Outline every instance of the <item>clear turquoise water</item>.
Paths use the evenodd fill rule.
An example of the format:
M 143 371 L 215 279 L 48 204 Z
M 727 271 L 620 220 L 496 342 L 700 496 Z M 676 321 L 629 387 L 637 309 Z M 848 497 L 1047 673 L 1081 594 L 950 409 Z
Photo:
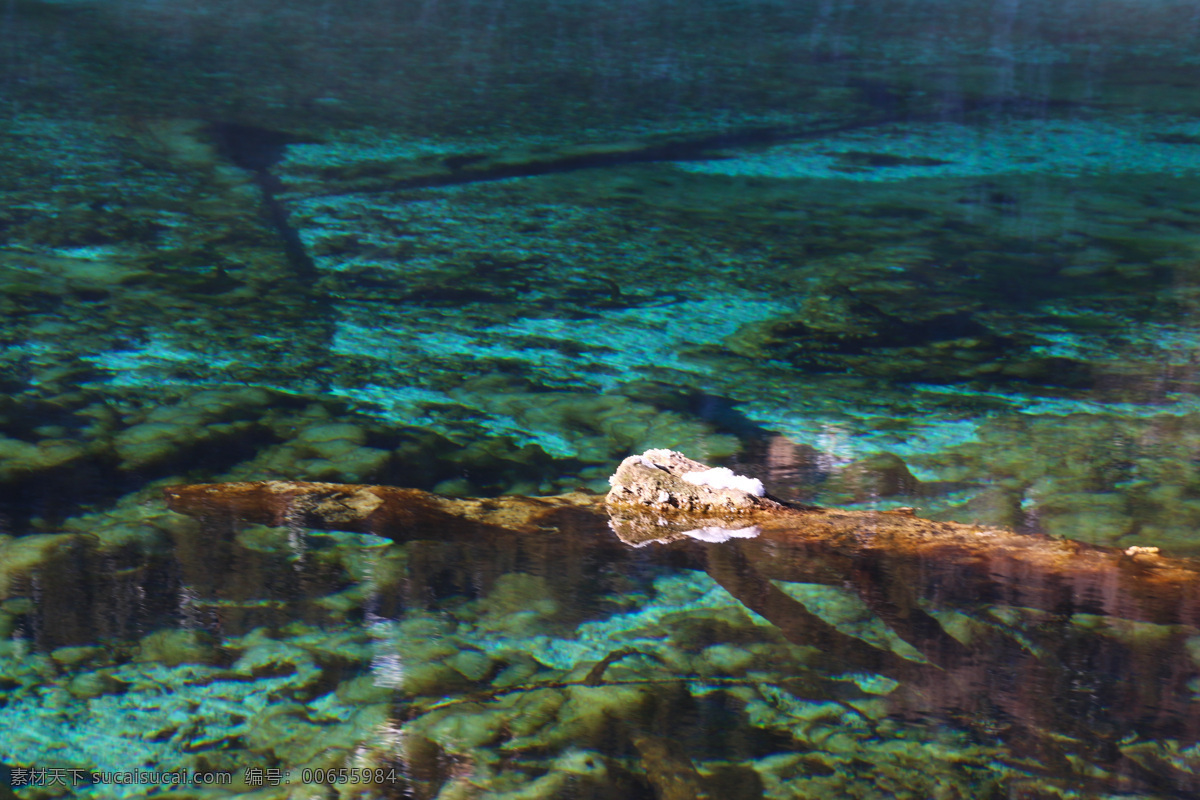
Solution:
M 623 456 L 663 446 L 758 477 L 783 499 L 866 508 L 915 507 L 924 516 L 1187 557 L 1200 552 L 1200 428 L 1195 389 L 1200 142 L 1196 10 L 1185 2 L 556 2 L 178 3 L 15 0 L 6 9 L 0 63 L 0 287 L 0 670 L 0 737 L 4 768 L 245 770 L 397 765 L 399 778 L 363 789 L 371 796 L 668 797 L 647 775 L 682 763 L 661 741 L 680 740 L 712 797 L 1186 796 L 1195 787 L 1195 735 L 1170 715 L 1112 695 L 1117 677 L 1157 660 L 1177 703 L 1191 690 L 1197 652 L 1187 623 L 1153 630 L 993 604 L 943 609 L 1004 633 L 1067 671 L 1027 687 L 1070 719 L 1027 753 L 1004 708 L 910 712 L 841 678 L 789 694 L 781 684 L 806 656 L 699 571 L 623 558 L 590 562 L 577 590 L 557 586 L 555 568 L 514 558 L 473 583 L 469 554 L 296 530 L 200 531 L 162 506 L 160 487 L 177 482 L 273 479 L 404 485 L 458 497 L 600 491 Z M 659 655 L 622 657 L 605 674 L 673 681 L 658 706 L 651 690 L 571 685 L 603 656 L 630 645 Z M 883 622 L 809 584 L 790 590 L 870 628 Z M 406 595 L 416 557 L 438 563 L 441 575 Z M 137 796 L 108 780 L 85 789 L 89 797 Z M 262 787 L 265 796 L 320 796 L 297 786 Z M 69 793 L 46 785 L 17 789 L 21 798 Z

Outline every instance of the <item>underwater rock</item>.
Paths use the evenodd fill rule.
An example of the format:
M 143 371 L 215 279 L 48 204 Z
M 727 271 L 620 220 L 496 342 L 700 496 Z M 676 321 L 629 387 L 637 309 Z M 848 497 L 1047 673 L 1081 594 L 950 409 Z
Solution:
M 521 431 L 534 431 L 537 446 L 552 456 L 574 456 L 586 462 L 605 465 L 626 452 L 637 452 L 657 443 L 676 448 L 698 448 L 710 457 L 722 457 L 736 453 L 740 446 L 736 437 L 716 433 L 704 422 L 624 396 L 574 392 L 531 392 L 485 380 L 468 382 L 451 394 L 456 400 L 487 415 L 515 421 Z M 477 441 L 467 445 L 467 450 L 496 446 Z M 472 458 L 463 465 L 478 469 L 482 461 Z
M 360 424 L 332 419 L 326 407 L 314 404 L 301 413 L 293 415 L 275 415 L 270 421 L 273 433 L 287 441 L 263 449 L 253 461 L 238 470 L 239 477 L 249 474 L 258 477 L 286 474 L 313 480 L 334 480 L 361 482 L 381 471 L 392 459 L 392 452 L 367 445 L 372 432 Z
M 553 585 L 543 577 L 525 573 L 513 572 L 499 576 L 486 600 L 486 611 L 478 623 L 483 630 L 502 631 L 532 626 L 544 629 L 553 623 L 560 614 L 561 606 L 556 598 Z M 521 615 L 521 621 L 512 620 L 511 615 Z
M 986 475 L 990 485 L 976 498 L 938 513 L 939 518 L 982 521 L 1100 544 L 1162 546 L 1177 556 L 1198 554 L 1194 533 L 1200 523 L 1200 506 L 1194 499 L 1200 483 L 1200 467 L 1190 457 L 1200 442 L 1197 432 L 1200 420 L 1195 414 L 1141 419 L 1100 412 L 1010 417 L 999 416 L 981 423 L 978 441 L 966 442 L 939 453 L 930 453 L 909 459 L 913 465 L 952 480 L 978 481 Z
M 973 496 L 964 503 L 950 506 L 944 510 L 930 515 L 929 519 L 951 521 L 960 520 L 999 525 L 1010 528 L 1018 528 L 1024 521 L 1026 516 L 1021 506 L 1021 493 L 1017 490 L 1002 486 L 989 486 Z
M 17 538 L 0 534 L 0 601 L 9 598 L 11 592 L 24 583 L 34 571 L 44 567 L 48 562 L 61 556 L 64 552 L 84 545 L 86 541 L 83 536 L 72 536 L 68 538 L 46 534 L 38 534 Z
M 651 734 L 639 733 L 633 735 L 631 739 L 639 754 L 648 778 L 660 800 L 702 800 L 710 797 L 703 784 L 702 779 L 680 742 Z
M 413 696 L 436 696 L 464 691 L 470 687 L 471 683 L 460 671 L 444 663 L 415 660 L 415 662 L 405 667 L 399 687 L 407 694 Z
M 1024 383 L 1054 386 L 1079 386 L 1089 381 L 1091 372 L 1084 363 L 1064 357 L 1040 356 L 1034 339 L 1026 335 L 1010 335 L 992 330 L 966 290 L 961 296 L 943 286 L 937 293 L 903 281 L 869 281 L 849 286 L 838 276 L 811 288 L 795 314 L 748 323 L 726 338 L 725 343 L 736 354 L 752 358 L 780 360 L 812 373 L 842 373 L 935 384 L 984 383 Z M 846 269 L 864 269 L 848 263 Z
M 464 649 L 445 661 L 451 667 L 469 681 L 481 681 L 491 672 L 493 663 L 491 659 L 482 651 L 471 649 Z
M 264 631 L 255 630 L 242 639 L 240 645 L 246 647 L 230 670 L 240 675 L 257 677 L 265 675 L 274 676 L 295 676 L 295 686 L 306 686 L 320 677 L 321 672 L 308 652 L 296 646 L 269 638 Z
M 880 452 L 868 456 L 851 463 L 831 477 L 825 489 L 839 497 L 845 497 L 848 502 L 863 502 L 885 497 L 902 496 L 913 496 L 919 494 L 920 482 L 913 476 L 902 458 L 890 453 Z
M 304 763 L 308 758 L 295 758 L 297 750 L 311 758 L 312 752 L 320 748 L 324 730 L 309 718 L 309 709 L 300 703 L 290 702 L 280 702 L 271 704 L 250 717 L 245 740 L 247 748 L 256 753 L 267 753 L 288 759 L 293 763 Z
M 133 660 L 137 662 L 156 662 L 171 667 L 187 664 L 212 664 L 216 659 L 216 649 L 210 635 L 201 631 L 165 629 L 149 634 L 142 639 L 139 649 Z
M 34 473 L 48 471 L 77 461 L 87 454 L 87 448 L 76 442 L 64 439 L 47 439 L 32 443 L 6 437 L 0 435 L 0 481 L 7 481 Z
M 65 667 L 71 668 L 100 657 L 104 655 L 104 649 L 96 646 L 75 646 L 73 647 L 62 647 L 52 651 L 51 656 L 56 662 Z
M 527 653 L 519 650 L 507 650 L 500 653 L 507 665 L 495 675 L 492 681 L 493 685 L 498 687 L 519 685 L 526 682 L 531 678 L 544 669 L 543 665 Z
M 16 294 L 55 293 L 66 295 L 91 292 L 105 294 L 116 290 L 123 285 L 133 284 L 145 278 L 147 273 L 132 264 L 132 260 L 112 257 L 55 255 L 35 252 L 8 251 L 0 268 L 0 280 Z M 42 244 L 58 244 L 68 247 L 79 242 L 70 241 L 69 231 L 74 228 L 77 237 L 79 228 L 92 224 L 91 220 L 71 220 L 68 213 L 51 215 L 44 223 L 55 226 L 53 230 L 33 230 L 29 232 L 34 240 Z M 37 284 L 22 286 L 19 282 L 22 273 L 37 275 Z M 129 231 L 117 230 L 109 238 L 117 240 Z M 94 231 L 91 238 L 97 237 Z
M 122 470 L 137 470 L 182 460 L 190 453 L 222 444 L 231 444 L 252 437 L 265 407 L 272 401 L 272 393 L 256 388 L 242 388 L 226 390 L 205 390 L 186 396 L 177 403 L 152 406 L 149 411 L 130 414 L 125 421 L 131 424 L 113 437 L 113 446 Z
M 203 173 L 216 173 L 222 165 L 220 156 L 205 129 L 207 124 L 202 120 L 181 118 L 151 118 L 138 116 L 124 120 L 127 136 L 122 146 L 128 156 L 154 169 L 170 169 L 184 171 L 199 171 Z

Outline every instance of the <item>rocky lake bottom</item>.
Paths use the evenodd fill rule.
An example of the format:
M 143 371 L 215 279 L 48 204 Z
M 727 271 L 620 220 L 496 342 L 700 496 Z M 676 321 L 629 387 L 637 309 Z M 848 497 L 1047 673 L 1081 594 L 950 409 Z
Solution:
M 1200 689 L 1200 635 L 1187 613 L 1096 612 L 1110 588 L 1093 584 L 1052 609 L 954 597 L 926 572 L 855 558 L 759 591 L 791 610 L 774 618 L 723 582 L 672 543 L 624 544 L 595 520 L 543 547 L 480 528 L 479 545 L 434 528 L 405 536 L 168 511 L 165 486 L 274 480 L 407 487 L 451 498 L 603 494 L 623 457 L 661 447 L 758 479 L 778 500 L 1005 529 L 1129 552 L 1124 574 L 1146 569 L 1148 547 L 1176 560 L 1200 557 L 1200 405 L 1197 400 L 1200 293 L 1200 138 L 1194 14 L 1182 3 L 1025 4 L 902 4 L 644 3 L 642 7 L 501 3 L 486 16 L 469 3 L 372 3 L 339 15 L 314 0 L 288 7 L 18 1 L 1 63 L 0 183 L 0 796 L 339 798 L 830 798 L 1188 797 L 1200 784 L 1196 732 L 1182 711 Z M 913 665 L 938 662 L 930 641 L 983 671 L 1037 661 L 982 704 L 973 671 L 952 703 Z M 906 663 L 888 671 L 796 638 L 795 621 Z M 711 547 L 749 553 L 751 535 L 709 534 Z M 922 586 L 898 605 L 864 586 Z M 1063 718 L 1029 721 L 1039 698 Z M 896 630 L 915 618 L 927 626 L 917 638 Z

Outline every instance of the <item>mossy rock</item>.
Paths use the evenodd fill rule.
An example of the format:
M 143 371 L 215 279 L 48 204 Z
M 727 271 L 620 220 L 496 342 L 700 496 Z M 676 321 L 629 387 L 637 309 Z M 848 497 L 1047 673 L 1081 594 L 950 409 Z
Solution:
M 140 663 L 158 663 L 171 668 L 184 664 L 213 664 L 217 659 L 216 643 L 212 636 L 201 631 L 189 630 L 165 629 L 149 634 L 142 639 L 133 660 Z
M 856 503 L 897 496 L 910 497 L 920 494 L 920 482 L 909 470 L 903 459 L 891 453 L 876 453 L 856 461 L 839 470 L 829 478 L 823 488 L 842 502 Z

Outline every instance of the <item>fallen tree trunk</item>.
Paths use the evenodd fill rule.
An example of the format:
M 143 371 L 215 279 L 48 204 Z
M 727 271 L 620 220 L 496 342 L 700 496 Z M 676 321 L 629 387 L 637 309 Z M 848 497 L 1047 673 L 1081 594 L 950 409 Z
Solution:
M 1193 742 L 1200 734 L 1190 684 L 1197 672 L 1186 642 L 1200 623 L 1200 567 L 1194 561 L 1166 558 L 1152 548 L 1106 548 L 982 526 L 924 520 L 907 509 L 866 511 L 787 506 L 751 486 L 666 451 L 651 451 L 623 462 L 607 498 L 581 494 L 539 498 L 457 499 L 392 487 L 281 482 L 237 483 L 172 487 L 165 491 L 170 508 L 219 526 L 237 522 L 367 532 L 409 543 L 409 603 L 436 595 L 423 581 L 452 573 L 481 594 L 506 572 L 533 571 L 547 579 L 556 594 L 587 604 L 599 577 L 648 564 L 704 571 L 742 604 L 770 621 L 786 639 L 811 651 L 810 666 L 830 674 L 871 671 L 900 681 L 888 699 L 894 714 L 948 717 L 990 736 L 1001 734 L 1016 751 L 1072 774 L 1069 753 L 1102 754 L 1107 769 L 1149 781 L 1140 760 L 1120 755 L 1120 740 L 1162 735 Z M 852 592 L 926 659 L 914 660 L 841 631 L 781 589 L 777 582 L 826 584 Z M 1161 625 L 1149 636 L 1121 632 L 1128 622 L 1111 621 L 1098 628 L 1079 623 L 1079 613 Z M 935 616 L 950 609 L 975 620 L 968 633 L 950 633 Z M 1016 607 L 1019 631 L 997 625 L 987 606 Z M 1195 788 L 1193 776 L 1171 773 L 1165 785 Z M 1094 724 L 1098 717 L 1110 721 L 1099 731 Z
M 870 511 L 788 507 L 781 504 L 747 507 L 719 518 L 713 511 L 685 512 L 675 506 L 613 507 L 597 496 L 574 494 L 553 497 L 445 498 L 417 490 L 391 487 L 292 482 L 252 482 L 168 487 L 166 497 L 170 509 L 196 517 L 238 518 L 247 522 L 374 533 L 394 540 L 484 538 L 505 533 L 538 536 L 608 526 L 620 539 L 602 534 L 574 545 L 618 553 L 622 542 L 646 557 L 704 569 L 708 547 L 735 549 L 766 579 L 842 585 L 849 575 L 878 578 L 870 605 L 911 611 L 917 595 L 936 602 L 975 605 L 997 603 L 1033 608 L 1057 614 L 1087 613 L 1160 624 L 1200 625 L 1200 566 L 1195 561 L 1163 557 L 1153 548 L 1111 548 L 982 526 L 925 520 L 907 511 Z

